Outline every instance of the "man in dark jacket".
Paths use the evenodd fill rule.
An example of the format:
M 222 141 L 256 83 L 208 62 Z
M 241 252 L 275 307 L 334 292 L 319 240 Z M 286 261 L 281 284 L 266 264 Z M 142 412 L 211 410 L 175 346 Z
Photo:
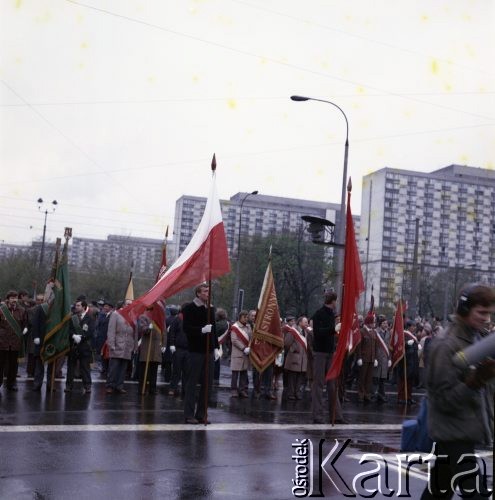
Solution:
M 79 364 L 80 372 L 83 384 L 83 393 L 87 394 L 91 392 L 91 380 L 90 365 L 92 357 L 91 341 L 93 338 L 95 327 L 95 320 L 88 308 L 88 303 L 84 300 L 78 300 L 75 304 L 75 311 L 71 319 L 69 326 L 69 331 L 70 349 L 68 357 L 68 363 L 65 392 L 71 392 L 73 387 L 74 373 L 76 364 L 79 359 Z
M 334 419 L 335 414 L 335 423 L 346 423 L 343 417 L 340 404 L 340 401 L 335 392 L 335 380 L 326 381 L 325 378 L 332 361 L 333 355 L 335 351 L 335 312 L 337 296 L 334 292 L 325 293 L 324 305 L 312 316 L 313 334 L 313 372 L 312 395 L 312 408 L 313 422 L 321 424 L 325 422 L 323 403 L 323 387 L 326 382 L 329 410 L 329 418 L 331 423 Z
M 207 308 L 209 293 L 209 287 L 205 283 L 196 287 L 194 300 L 183 307 L 183 328 L 187 338 L 190 364 L 190 369 L 186 384 L 184 407 L 184 414 L 185 422 L 190 424 L 209 423 L 206 419 L 206 407 L 205 398 L 206 390 L 211 393 L 215 357 L 219 357 L 218 342 L 214 326 L 215 310 L 211 306 L 209 312 Z M 196 386 L 199 382 L 200 386 L 199 398 L 196 400 Z M 208 370 L 207 378 L 205 375 L 206 362 Z M 206 354 L 207 342 L 210 347 Z
M 168 395 L 178 397 L 180 393 L 178 389 L 179 380 L 181 382 L 181 393 L 183 398 L 185 394 L 185 389 L 188 371 L 189 369 L 189 356 L 187 338 L 183 329 L 183 317 L 182 312 L 178 312 L 178 314 L 174 315 L 169 327 L 169 348 L 173 358 L 173 368 Z
M 483 285 L 472 285 L 461 292 L 453 324 L 446 331 L 432 341 L 430 357 L 427 368 L 426 379 L 428 399 L 428 434 L 435 442 L 435 454 L 437 458 L 431 473 L 429 483 L 422 495 L 421 499 L 440 498 L 452 498 L 457 485 L 461 490 L 461 496 L 479 499 L 488 497 L 480 468 L 476 469 L 473 461 L 476 444 L 491 444 L 493 437 L 491 433 L 489 399 L 493 400 L 493 387 L 489 384 L 495 377 L 495 360 L 488 358 L 475 368 L 468 367 L 464 369 L 455 363 L 456 353 L 479 341 L 495 310 L 495 292 L 490 287 Z

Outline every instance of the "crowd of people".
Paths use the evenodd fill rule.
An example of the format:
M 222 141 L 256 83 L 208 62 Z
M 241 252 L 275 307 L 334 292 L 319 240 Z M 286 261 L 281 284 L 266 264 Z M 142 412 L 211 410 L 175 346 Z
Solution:
M 346 423 L 341 405 L 351 397 L 349 389 L 356 387 L 357 404 L 383 404 L 414 405 L 413 390 L 426 387 L 430 410 L 428 424 L 429 435 L 438 443 L 437 451 L 457 457 L 474 450 L 475 443 L 493 441 L 493 384 L 495 377 L 495 362 L 488 353 L 485 361 L 462 372 L 451 361 L 454 354 L 493 332 L 492 315 L 495 311 L 495 292 L 486 285 L 474 285 L 461 292 L 457 309 L 445 331 L 438 321 L 404 318 L 403 356 L 394 356 L 391 321 L 371 311 L 364 317 L 359 317 L 355 347 L 346 357 L 340 377 L 327 381 L 326 375 L 332 363 L 339 339 L 339 319 L 336 312 L 337 294 L 330 292 L 325 294 L 324 303 L 310 318 L 288 316 L 282 320 L 283 348 L 270 366 L 260 373 L 251 363 L 250 355 L 256 318 L 256 310 L 242 310 L 235 322 L 229 321 L 225 310 L 210 306 L 208 284 L 196 286 L 193 300 L 178 307 L 167 307 L 167 328 L 161 331 L 146 310 L 133 325 L 119 311 L 126 304 L 103 301 L 89 303 L 84 295 L 76 297 L 68 327 L 68 347 L 66 355 L 49 364 L 46 376 L 46 390 L 54 391 L 53 378 L 62 376 L 62 365 L 67 362 L 64 392 L 69 393 L 76 391 L 75 379 L 81 378 L 83 395 L 92 392 L 92 371 L 97 369 L 106 381 L 106 394 L 125 394 L 125 378 L 138 380 L 140 394 L 157 394 L 158 366 L 165 381 L 169 382 L 167 393 L 169 397 L 181 397 L 184 402 L 184 419 L 187 424 L 208 424 L 207 397 L 220 373 L 220 363 L 231 365 L 231 398 L 265 398 L 272 401 L 278 400 L 277 391 L 283 388 L 283 398 L 290 402 L 302 399 L 306 390 L 310 392 L 313 423 Z M 49 284 L 44 294 L 37 295 L 34 302 L 25 290 L 9 291 L 0 303 L 0 387 L 5 382 L 6 390 L 17 392 L 18 360 L 25 357 L 27 375 L 33 378 L 32 391 L 41 391 L 45 376 L 45 366 L 41 354 L 53 292 Z M 459 466 L 445 467 L 439 462 L 433 471 L 442 486 L 459 472 Z M 385 390 L 386 382 L 396 384 L 397 397 L 391 401 Z M 431 487 L 422 497 L 430 499 Z

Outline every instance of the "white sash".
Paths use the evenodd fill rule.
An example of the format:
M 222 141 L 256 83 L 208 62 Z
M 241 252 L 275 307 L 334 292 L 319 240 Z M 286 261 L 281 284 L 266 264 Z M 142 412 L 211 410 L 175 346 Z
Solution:
M 378 339 L 382 348 L 387 356 L 387 358 L 390 354 L 389 350 L 384 340 L 378 332 L 376 332 L 377 339 Z
M 286 332 L 290 333 L 299 344 L 303 347 L 306 352 L 307 350 L 307 340 L 305 336 L 304 336 L 295 328 L 287 325 L 285 328 L 285 332 Z
M 249 346 L 249 340 L 250 342 L 249 336 L 245 331 L 238 326 L 237 327 L 237 323 L 231 326 L 231 333 L 234 333 L 239 340 L 247 347 Z

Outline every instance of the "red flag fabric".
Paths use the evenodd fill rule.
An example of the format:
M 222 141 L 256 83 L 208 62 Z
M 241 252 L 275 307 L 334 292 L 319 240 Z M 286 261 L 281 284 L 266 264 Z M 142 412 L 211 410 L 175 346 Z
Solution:
M 226 274 L 230 271 L 230 266 L 225 233 L 220 204 L 216 187 L 216 172 L 213 171 L 212 182 L 203 217 L 196 231 L 188 245 L 180 256 L 151 289 L 119 312 L 131 323 L 135 323 L 137 318 L 150 306 L 158 300 L 163 300 L 185 289 Z
M 392 364 L 392 368 L 394 368 L 400 360 L 404 357 L 405 347 L 404 329 L 403 318 L 402 300 L 399 300 L 397 304 L 392 331 L 390 342 L 391 358 Z
M 272 364 L 278 354 L 283 348 L 284 343 L 282 331 L 278 303 L 274 283 L 271 262 L 269 262 L 267 267 L 259 301 L 251 344 L 250 355 L 250 359 L 254 367 L 261 373 Z
M 326 376 L 327 381 L 328 380 L 337 378 L 340 374 L 347 352 L 352 349 L 352 341 L 353 337 L 352 332 L 355 326 L 355 320 L 357 317 L 357 303 L 359 296 L 364 290 L 364 284 L 356 241 L 350 203 L 351 199 L 351 192 L 348 187 L 347 209 L 346 218 L 346 231 L 343 280 L 343 291 L 341 321 L 341 328 L 336 351 L 333 357 L 331 366 Z

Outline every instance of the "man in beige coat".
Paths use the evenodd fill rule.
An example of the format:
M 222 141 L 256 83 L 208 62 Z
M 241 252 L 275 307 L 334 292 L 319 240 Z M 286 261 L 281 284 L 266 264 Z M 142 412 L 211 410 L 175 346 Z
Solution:
M 306 376 L 307 366 L 307 340 L 306 335 L 308 327 L 308 318 L 303 316 L 297 320 L 296 326 L 290 326 L 288 323 L 284 328 L 284 346 L 286 350 L 286 355 L 284 365 L 287 375 L 287 400 L 303 399 L 300 390 Z
M 250 346 L 249 346 L 252 335 L 251 327 L 248 323 L 248 311 L 244 310 L 239 313 L 237 322 L 232 325 L 231 330 L 231 342 L 232 346 L 231 359 L 231 369 L 232 373 L 231 386 L 231 397 L 237 397 L 248 398 L 248 380 L 247 371 L 250 365 L 249 358 Z
M 106 393 L 111 394 L 115 392 L 124 395 L 127 391 L 123 388 L 126 370 L 129 362 L 131 360 L 133 352 L 137 351 L 138 343 L 137 329 L 131 325 L 122 317 L 117 309 L 111 316 L 109 322 L 107 338 L 107 342 L 109 349 L 109 366 L 106 387 Z M 116 308 L 122 308 L 122 302 Z

